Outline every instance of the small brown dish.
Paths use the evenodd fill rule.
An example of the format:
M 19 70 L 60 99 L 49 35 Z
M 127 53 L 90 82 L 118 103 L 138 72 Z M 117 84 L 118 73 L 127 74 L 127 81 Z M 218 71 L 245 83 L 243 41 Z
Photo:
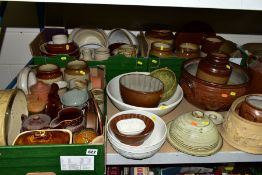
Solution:
M 138 74 L 134 73 L 130 73 L 123 76 L 119 79 L 120 90 L 121 96 L 125 104 L 126 103 L 134 106 L 143 107 L 157 107 L 161 99 L 161 97 L 164 91 L 164 85 L 161 80 L 160 80 L 149 75 Z
M 73 143 L 76 144 L 86 144 L 90 143 L 98 136 L 96 132 L 92 129 L 86 129 L 82 130 L 73 134 Z
M 110 128 L 113 133 L 117 138 L 121 142 L 128 145 L 134 146 L 138 146 L 142 144 L 152 133 L 154 129 L 154 123 L 151 119 L 144 115 L 138 114 L 123 114 L 118 116 L 117 116 L 111 120 L 111 121 L 109 124 Z M 126 120 L 127 119 L 138 119 L 142 120 L 145 124 L 146 126 L 144 130 L 140 133 L 136 135 L 129 135 L 123 134 L 119 131 L 117 127 L 117 123 L 122 120 Z
M 68 55 L 72 57 L 79 58 L 80 56 L 80 52 L 79 48 L 77 48 L 74 50 L 70 52 L 64 53 L 52 53 L 47 51 L 45 45 L 47 44 L 45 43 L 44 43 L 39 46 L 39 47 L 41 54 L 41 55 L 46 56 L 53 57 L 57 55 Z
M 251 121 L 256 122 L 262 123 L 262 97 L 261 95 L 257 95 L 253 94 L 252 95 L 248 95 L 245 99 L 241 104 L 239 110 L 239 115 L 244 118 Z
M 63 44 L 51 44 L 47 43 L 44 45 L 46 49 L 46 51 L 50 52 L 48 53 L 57 54 L 63 54 L 72 52 L 80 48 L 78 46 L 76 43 L 72 42 L 69 43 Z
M 72 135 L 71 131 L 64 129 L 51 129 L 47 130 L 38 130 L 26 131 L 19 134 L 16 138 L 13 143 L 13 145 L 28 145 L 47 144 L 71 144 L 72 142 Z

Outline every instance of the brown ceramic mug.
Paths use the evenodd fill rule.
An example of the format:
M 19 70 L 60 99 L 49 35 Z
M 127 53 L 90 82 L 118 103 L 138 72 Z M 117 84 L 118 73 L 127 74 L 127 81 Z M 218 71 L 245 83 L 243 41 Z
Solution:
M 222 45 L 223 41 L 221 37 L 213 36 L 215 37 L 208 37 L 203 40 L 201 50 L 202 51 L 206 53 L 214 52 L 215 51 L 219 50 L 220 46 Z
M 239 113 L 240 116 L 248 120 L 256 122 L 262 123 L 262 97 L 261 95 L 257 95 L 253 94 L 255 95 L 248 95 L 245 99 L 240 106 Z

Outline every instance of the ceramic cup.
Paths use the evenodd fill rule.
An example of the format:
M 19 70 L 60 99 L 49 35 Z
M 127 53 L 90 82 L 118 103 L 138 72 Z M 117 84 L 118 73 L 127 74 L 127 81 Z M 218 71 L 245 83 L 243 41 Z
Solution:
M 204 39 L 202 44 L 201 51 L 202 51 L 207 54 L 208 53 L 219 50 L 219 49 L 223 42 L 222 38 L 216 36 L 214 37 L 208 37 Z
M 52 38 L 53 44 L 66 44 L 68 41 L 67 35 L 63 34 L 59 34 L 57 35 L 53 35 Z
M 262 96 L 254 95 L 248 95 L 240 106 L 239 113 L 240 116 L 248 120 L 256 122 L 262 123 Z

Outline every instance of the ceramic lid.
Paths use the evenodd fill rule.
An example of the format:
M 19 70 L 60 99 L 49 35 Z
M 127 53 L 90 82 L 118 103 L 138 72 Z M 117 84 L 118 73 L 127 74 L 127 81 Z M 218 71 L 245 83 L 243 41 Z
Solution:
M 49 128 L 49 125 L 51 121 L 51 117 L 45 114 L 33 114 L 35 115 L 31 115 L 27 117 L 28 116 L 25 116 L 21 119 L 23 120 L 22 126 L 22 130 L 36 130 L 40 129 Z
M 221 148 L 222 144 L 222 139 L 214 123 L 206 116 L 205 116 L 203 112 L 199 111 L 195 111 L 183 114 L 167 124 L 168 130 L 167 138 L 171 145 L 172 145 L 177 149 L 185 153 L 197 156 L 207 156 L 215 153 Z

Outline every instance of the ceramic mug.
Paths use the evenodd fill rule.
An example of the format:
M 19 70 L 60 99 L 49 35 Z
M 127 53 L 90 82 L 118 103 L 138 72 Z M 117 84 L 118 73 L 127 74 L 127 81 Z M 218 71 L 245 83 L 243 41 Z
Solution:
M 262 123 L 262 96 L 256 95 L 248 95 L 245 99 L 240 106 L 239 111 L 239 115 L 244 118 L 251 121 L 256 122 Z
M 53 35 L 52 38 L 53 44 L 66 44 L 68 41 L 67 35 L 63 34 L 56 34 L 58 35 Z

